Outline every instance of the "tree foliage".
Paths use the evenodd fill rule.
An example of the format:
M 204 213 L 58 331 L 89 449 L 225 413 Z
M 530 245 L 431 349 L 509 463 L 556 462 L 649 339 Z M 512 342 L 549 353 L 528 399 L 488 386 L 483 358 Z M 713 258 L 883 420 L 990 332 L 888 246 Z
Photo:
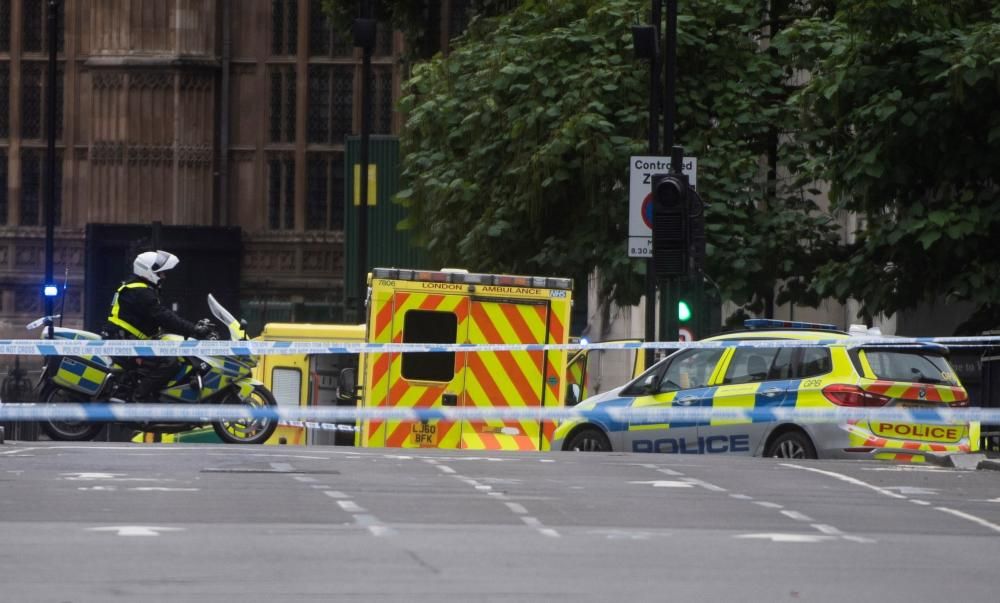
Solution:
M 449 54 L 416 66 L 401 106 L 408 119 L 402 137 L 408 188 L 399 196 L 410 208 L 410 224 L 432 255 L 442 263 L 479 269 L 579 276 L 599 267 L 606 297 L 620 304 L 634 304 L 642 292 L 643 262 L 626 258 L 628 156 L 647 153 L 649 66 L 634 59 L 630 25 L 648 21 L 648 2 L 637 0 L 538 2 L 527 0 L 505 16 L 477 21 Z M 804 183 L 778 174 L 796 174 L 805 157 L 795 145 L 786 144 L 769 177 L 762 160 L 797 117 L 786 105 L 788 70 L 762 42 L 762 15 L 756 0 L 692 0 L 679 24 L 678 141 L 699 159 L 699 187 L 707 203 L 709 273 L 722 287 L 724 295 L 759 311 L 779 285 L 782 299 L 818 302 L 807 281 L 834 241 L 831 218 L 818 211 Z
M 1000 260 L 994 250 L 1000 231 L 1000 57 L 1000 6 L 991 0 L 844 0 L 832 18 L 802 19 L 775 40 L 784 60 L 809 70 L 812 77 L 794 99 L 802 113 L 801 140 L 810 156 L 802 169 L 830 183 L 834 209 L 856 212 L 863 218 L 854 242 L 821 267 L 812 286 L 818 295 L 861 300 L 864 314 L 890 313 L 945 295 L 947 300 L 971 300 L 980 309 L 965 328 L 973 330 L 1000 325 Z

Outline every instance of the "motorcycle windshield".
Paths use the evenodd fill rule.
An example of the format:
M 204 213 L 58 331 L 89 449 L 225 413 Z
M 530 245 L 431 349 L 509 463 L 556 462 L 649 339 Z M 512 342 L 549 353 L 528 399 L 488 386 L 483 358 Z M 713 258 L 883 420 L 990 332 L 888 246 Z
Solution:
M 208 304 L 213 315 L 222 323 L 227 326 L 232 340 L 239 340 L 244 338 L 244 334 L 241 326 L 238 320 L 231 314 L 210 294 L 208 296 Z

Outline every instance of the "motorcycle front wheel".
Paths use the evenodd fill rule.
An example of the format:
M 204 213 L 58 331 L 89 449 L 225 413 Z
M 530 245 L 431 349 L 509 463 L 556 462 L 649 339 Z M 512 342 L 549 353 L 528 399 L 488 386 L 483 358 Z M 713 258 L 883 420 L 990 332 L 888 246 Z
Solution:
M 234 420 L 222 420 L 213 422 L 213 428 L 217 435 L 226 443 L 241 444 L 261 444 L 271 437 L 277 427 L 277 421 L 271 418 L 260 418 L 248 417 Z M 263 386 L 256 386 L 246 400 L 240 400 L 237 394 L 233 392 L 222 402 L 226 405 L 243 405 L 254 408 L 277 407 L 277 401 L 271 392 Z
M 40 429 L 53 440 L 60 441 L 83 441 L 92 440 L 99 433 L 103 426 L 102 424 L 84 421 L 60 421 L 48 419 L 40 422 Z M 42 390 L 39 397 L 39 401 L 44 404 L 90 402 L 83 394 L 49 383 Z

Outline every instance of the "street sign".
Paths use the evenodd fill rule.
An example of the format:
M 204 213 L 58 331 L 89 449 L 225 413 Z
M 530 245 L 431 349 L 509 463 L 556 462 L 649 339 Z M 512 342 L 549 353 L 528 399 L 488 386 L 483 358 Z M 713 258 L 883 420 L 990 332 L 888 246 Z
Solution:
M 652 257 L 652 239 L 651 230 L 653 208 L 652 203 L 652 175 L 657 174 L 667 174 L 670 170 L 670 158 L 655 156 L 631 156 L 630 161 L 629 206 L 629 228 L 628 257 L 647 258 Z M 683 157 L 682 173 L 687 174 L 692 187 L 697 189 L 697 159 L 693 157 Z

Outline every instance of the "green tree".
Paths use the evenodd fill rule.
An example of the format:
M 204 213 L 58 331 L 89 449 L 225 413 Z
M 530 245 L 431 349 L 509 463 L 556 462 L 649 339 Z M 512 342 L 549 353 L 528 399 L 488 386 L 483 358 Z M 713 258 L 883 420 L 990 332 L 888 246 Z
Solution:
M 978 309 L 964 329 L 972 331 L 1000 325 L 1000 259 L 995 251 L 1000 227 L 1000 6 L 993 0 L 843 0 L 831 19 L 803 19 L 784 31 L 775 42 L 783 57 L 811 72 L 811 78 L 794 100 L 802 111 L 801 140 L 812 157 L 802 168 L 816 178 L 830 182 L 834 209 L 858 213 L 862 218 L 855 238 L 819 270 L 812 286 L 817 295 L 859 299 L 864 315 L 889 314 L 932 299 L 972 301 Z
M 630 24 L 648 21 L 647 0 L 537 2 L 527 0 L 506 15 L 476 21 L 449 54 L 415 66 L 401 106 L 407 118 L 402 137 L 407 188 L 399 197 L 411 209 L 408 224 L 441 265 L 462 265 L 477 269 L 579 276 L 600 268 L 604 296 L 620 304 L 634 304 L 642 293 L 644 263 L 626 257 L 628 155 L 646 154 L 648 67 L 633 59 Z M 770 18 L 755 0 L 691 0 L 679 22 L 678 141 L 699 158 L 699 186 L 707 203 L 709 272 L 729 297 L 757 312 L 764 309 L 779 286 L 779 300 L 819 301 L 807 283 L 834 240 L 831 218 L 819 212 L 804 182 L 778 175 L 797 172 L 805 156 L 797 146 L 787 143 L 768 169 L 761 165 L 779 135 L 787 134 L 795 116 L 786 104 L 788 71 L 764 42 L 763 22 Z

